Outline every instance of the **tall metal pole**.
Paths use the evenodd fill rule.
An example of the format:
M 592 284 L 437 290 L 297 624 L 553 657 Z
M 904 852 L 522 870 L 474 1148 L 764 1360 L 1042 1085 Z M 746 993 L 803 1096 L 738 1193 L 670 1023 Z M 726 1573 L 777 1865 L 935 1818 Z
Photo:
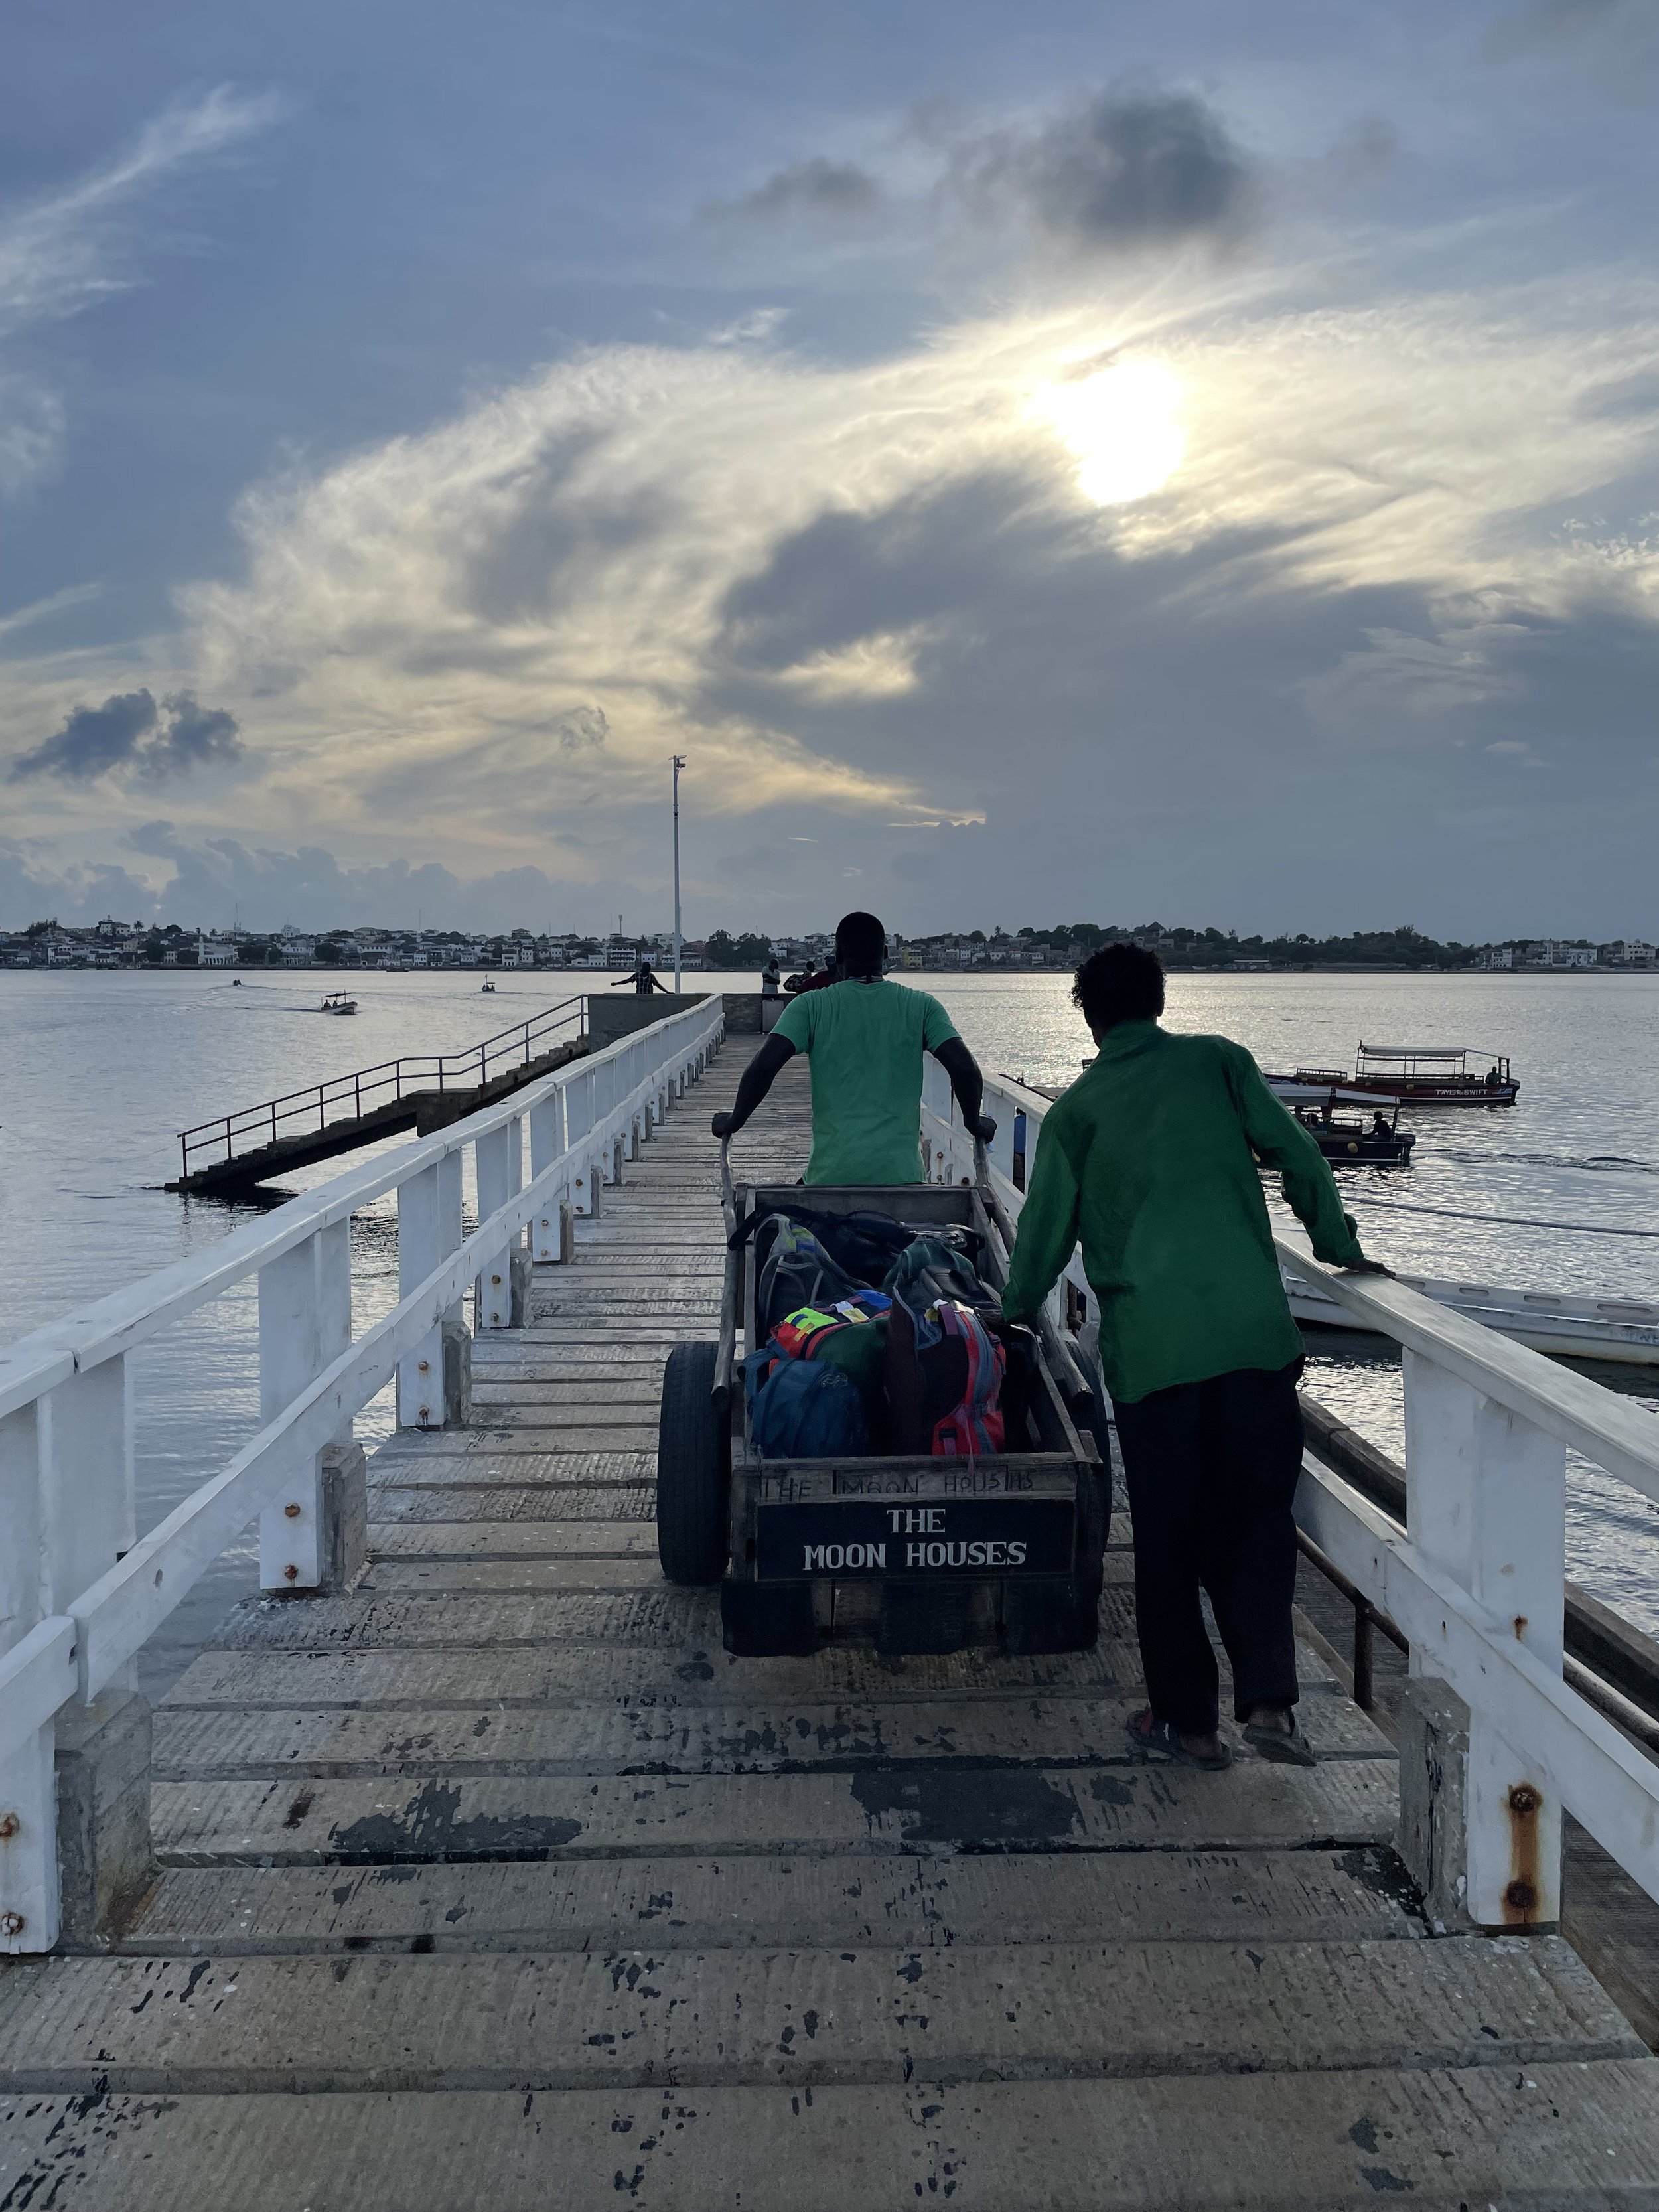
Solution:
M 686 763 L 686 757 L 672 756 L 674 911 L 673 934 L 673 990 L 678 996 L 681 989 L 681 949 L 682 945 L 680 874 L 678 786 L 680 772 Z

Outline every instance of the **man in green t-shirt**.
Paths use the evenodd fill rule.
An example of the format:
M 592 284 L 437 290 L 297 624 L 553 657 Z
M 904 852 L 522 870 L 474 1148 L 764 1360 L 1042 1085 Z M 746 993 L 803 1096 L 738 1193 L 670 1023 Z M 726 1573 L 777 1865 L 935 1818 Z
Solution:
M 1133 1525 L 1138 1632 L 1149 1703 L 1129 1726 L 1143 1753 L 1218 1770 L 1231 1759 L 1218 1732 L 1218 1668 L 1203 1618 L 1200 1591 L 1207 1590 L 1232 1668 L 1235 1711 L 1248 1741 L 1269 1760 L 1313 1764 L 1294 1719 L 1297 1687 L 1291 1613 L 1297 1553 L 1291 1505 L 1301 1467 L 1301 1340 L 1283 1287 L 1257 1161 L 1280 1170 L 1285 1195 L 1327 1265 L 1387 1273 L 1365 1256 L 1316 1140 L 1270 1092 L 1246 1048 L 1220 1036 L 1172 1035 L 1160 1029 L 1164 975 L 1154 953 L 1118 944 L 1093 954 L 1079 969 L 1073 994 L 1098 1043 L 1098 1057 L 1044 1115 L 1002 1305 L 1010 1321 L 1034 1316 L 1080 1242 L 1085 1271 L 1099 1303 L 1100 1362 L 1115 1413 Z
M 932 1052 L 946 1071 L 969 1131 L 988 1143 L 996 1124 L 981 1114 L 983 1079 L 943 1007 L 930 995 L 888 981 L 882 974 L 886 933 L 875 915 L 856 911 L 844 917 L 836 931 L 836 982 L 794 996 L 740 1080 L 733 1109 L 714 1115 L 713 1133 L 725 1139 L 741 1128 L 764 1098 L 780 1070 L 797 1051 L 805 1052 L 811 1065 L 814 1145 L 805 1179 L 806 1184 L 900 1185 L 925 1180 L 919 1139 L 923 1052 Z

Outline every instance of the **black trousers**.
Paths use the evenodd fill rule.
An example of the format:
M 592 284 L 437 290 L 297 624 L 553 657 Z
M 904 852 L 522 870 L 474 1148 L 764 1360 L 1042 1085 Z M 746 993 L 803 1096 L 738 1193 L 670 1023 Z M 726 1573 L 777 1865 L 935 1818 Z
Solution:
M 1304 1449 L 1297 1389 L 1303 1362 L 1274 1371 L 1243 1370 L 1155 1393 L 1114 1408 L 1133 1515 L 1138 1632 L 1152 1711 L 1184 1735 L 1208 1734 L 1218 1723 L 1218 1674 L 1202 1613 L 1200 1590 L 1207 1591 L 1234 1677 L 1235 1717 L 1243 1720 L 1255 1704 L 1292 1705 L 1298 1695 L 1291 1620 L 1297 1552 L 1291 1508 Z

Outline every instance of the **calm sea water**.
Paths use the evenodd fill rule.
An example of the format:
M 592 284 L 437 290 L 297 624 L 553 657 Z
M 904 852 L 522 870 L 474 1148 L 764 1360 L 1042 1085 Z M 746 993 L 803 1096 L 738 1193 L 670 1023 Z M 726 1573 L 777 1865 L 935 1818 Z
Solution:
M 464 1049 L 564 995 L 559 977 L 504 978 L 485 996 L 475 975 L 348 977 L 362 1011 L 349 1023 L 318 1016 L 325 976 L 170 973 L 62 974 L 0 971 L 0 1340 L 6 1340 L 224 1235 L 248 1210 L 173 1197 L 155 1188 L 176 1170 L 178 1127 L 400 1052 Z M 1596 1229 L 1659 1226 L 1659 977 L 1250 975 L 1171 977 L 1169 1025 L 1236 1036 L 1268 1068 L 1351 1065 L 1357 1042 L 1456 1044 L 1512 1056 L 1522 1090 L 1513 1109 L 1420 1109 L 1411 1170 L 1341 1171 L 1369 1249 L 1400 1267 L 1522 1287 L 1659 1297 L 1659 1242 L 1395 1213 L 1366 1201 L 1395 1199 L 1497 1215 L 1540 1216 Z M 142 1525 L 149 1525 L 226 1461 L 253 1430 L 257 1408 L 254 1296 L 251 1284 L 158 1338 L 136 1358 Z M 917 977 L 945 1004 L 986 1068 L 1043 1082 L 1069 1082 L 1091 1046 L 1061 975 Z M 1659 1631 L 1659 1560 L 1654 1508 L 1590 1468 L 1574 1467 L 1569 1533 L 1571 1571 L 1645 1626 Z M 1396 1360 L 1346 1348 L 1314 1351 L 1310 1387 L 1396 1455 L 1403 1446 Z M 252 1577 L 252 1545 L 226 1556 L 153 1644 L 142 1668 L 148 1689 L 162 1687 Z M 355 1303 L 359 1328 L 388 1309 L 396 1296 L 395 1207 L 387 1200 L 360 1217 L 355 1232 Z M 1659 1370 L 1604 1370 L 1597 1377 L 1659 1407 Z M 360 1418 L 359 1433 L 372 1441 L 391 1424 L 383 1401 Z M 296 1176 L 289 1188 L 313 1188 L 345 1163 Z

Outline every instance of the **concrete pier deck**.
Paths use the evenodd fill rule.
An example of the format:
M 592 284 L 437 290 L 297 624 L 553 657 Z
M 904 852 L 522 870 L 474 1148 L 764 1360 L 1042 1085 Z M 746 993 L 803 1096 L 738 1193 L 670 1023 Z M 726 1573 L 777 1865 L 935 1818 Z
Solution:
M 0 1974 L 0 2207 L 119 2212 L 545 2212 L 608 2204 L 829 2212 L 949 2202 L 965 2208 L 1431 2207 L 1659 2207 L 1659 2064 L 1560 1938 L 1430 1937 L 1392 1851 L 1397 1779 L 1390 1746 L 1305 1649 L 1304 1722 L 1321 1764 L 1306 1772 L 1243 1756 L 1220 1777 L 1134 1764 L 1122 1723 L 1140 1700 L 1127 1527 L 1115 1527 L 1098 1650 L 1067 1656 L 891 1659 L 845 1646 L 808 1658 L 736 1662 L 721 1652 L 716 1598 L 661 1582 L 651 1516 L 659 1375 L 671 1343 L 714 1331 L 722 1234 L 708 1112 L 729 1101 L 744 1053 L 737 1040 L 583 1225 L 574 1263 L 538 1271 L 530 1328 L 476 1340 L 472 1425 L 393 1438 L 371 1462 L 371 1569 L 350 1595 L 245 1606 L 156 1711 L 153 1808 L 161 1878 L 114 1950 L 13 1964 Z M 741 1172 L 798 1175 L 810 1136 L 805 1077 L 792 1068 L 737 1152 Z

